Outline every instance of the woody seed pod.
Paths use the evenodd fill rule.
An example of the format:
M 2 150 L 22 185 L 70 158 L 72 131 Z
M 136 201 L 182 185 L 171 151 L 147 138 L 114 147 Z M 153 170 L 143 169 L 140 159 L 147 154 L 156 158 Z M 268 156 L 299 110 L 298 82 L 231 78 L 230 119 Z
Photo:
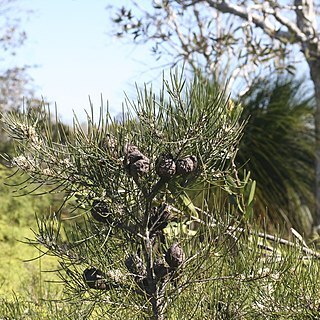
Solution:
M 140 289 L 141 289 L 141 293 L 146 294 L 149 296 L 153 295 L 156 291 L 156 285 L 155 281 L 149 281 L 147 277 L 142 277 L 144 278 L 140 278 L 136 279 L 136 282 Z
M 176 162 L 176 173 L 179 174 L 187 174 L 193 172 L 197 169 L 198 162 L 196 156 L 195 156 L 192 155 L 182 159 L 178 159 Z
M 159 279 L 164 278 L 169 272 L 169 267 L 165 265 L 165 262 L 161 259 L 157 259 L 154 263 L 153 267 L 154 273 L 158 280 Z
M 155 291 L 155 287 L 152 283 L 150 284 L 148 279 L 147 277 L 147 273 L 146 268 L 142 260 L 139 256 L 135 254 L 136 255 L 129 255 L 125 261 L 125 264 L 129 272 L 133 274 L 134 275 L 134 279 L 136 283 L 141 290 L 141 291 L 144 295 L 145 293 L 149 295 L 153 294 Z
M 160 177 L 165 178 L 169 178 L 173 176 L 176 172 L 176 165 L 173 158 L 172 154 L 163 154 L 157 159 L 156 166 L 156 172 L 159 176 Z
M 135 162 L 129 165 L 128 169 L 129 175 L 136 179 L 145 174 L 149 171 L 149 167 L 150 163 L 149 164 L 149 159 L 145 157 L 142 157 L 144 158 L 138 160 Z
M 166 251 L 165 255 L 165 259 L 171 269 L 175 269 L 179 267 L 183 262 L 185 259 L 185 255 L 179 243 L 175 243 Z
M 135 180 L 137 179 L 148 172 L 150 167 L 150 161 L 147 157 L 142 154 L 136 146 L 131 145 L 127 145 L 125 149 L 125 157 L 123 163 L 125 168 L 129 175 L 133 177 Z

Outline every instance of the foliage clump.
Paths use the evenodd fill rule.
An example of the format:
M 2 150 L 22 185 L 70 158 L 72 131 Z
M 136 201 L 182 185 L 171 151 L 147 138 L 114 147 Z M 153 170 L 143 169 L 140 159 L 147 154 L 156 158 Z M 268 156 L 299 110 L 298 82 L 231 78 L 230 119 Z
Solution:
M 35 192 L 45 186 L 52 192 L 62 192 L 66 198 L 50 219 L 39 219 L 35 239 L 30 242 L 48 249 L 46 253 L 59 258 L 61 267 L 59 273 L 69 302 L 77 304 L 85 317 L 103 318 L 160 319 L 263 319 L 265 315 L 285 317 L 316 314 L 319 303 L 315 295 L 301 296 L 305 288 L 318 292 L 318 255 L 297 237 L 297 242 L 292 242 L 259 232 L 250 227 L 255 185 L 248 174 L 244 174 L 243 182 L 239 179 L 234 162 L 243 126 L 239 119 L 241 107 L 230 106 L 224 92 L 208 81 L 198 76 L 188 85 L 181 75 L 171 74 L 170 81 L 164 80 L 163 88 L 158 96 L 146 88 L 138 91 L 137 101 L 126 101 L 127 107 L 119 121 L 113 120 L 109 114 L 100 117 L 96 124 L 89 114 L 86 130 L 75 120 L 72 134 L 67 135 L 62 131 L 52 140 L 52 124 L 45 114 L 9 114 L 4 120 L 9 134 L 18 141 L 16 156 L 10 162 L 29 175 L 26 185 L 33 184 Z M 62 223 L 64 206 L 74 207 L 74 222 L 65 229 Z M 293 295 L 301 299 L 295 310 L 291 308 Z M 287 287 L 292 295 L 284 294 Z M 293 284 L 299 283 L 299 291 Z

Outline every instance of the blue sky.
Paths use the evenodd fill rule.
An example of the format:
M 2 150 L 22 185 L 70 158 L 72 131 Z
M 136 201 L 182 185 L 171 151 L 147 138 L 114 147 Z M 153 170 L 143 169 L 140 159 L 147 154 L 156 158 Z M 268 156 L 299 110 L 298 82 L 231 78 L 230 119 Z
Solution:
M 155 61 L 146 47 L 126 43 L 110 36 L 111 30 L 110 15 L 106 9 L 107 5 L 114 3 L 118 5 L 131 3 L 130 1 L 92 0 L 35 0 L 31 1 L 21 0 L 20 4 L 24 9 L 33 11 L 22 25 L 28 36 L 26 44 L 18 51 L 17 60 L 20 64 L 37 65 L 28 72 L 33 77 L 37 95 L 42 96 L 53 105 L 57 104 L 58 112 L 62 119 L 67 122 L 71 121 L 74 110 L 82 121 L 86 118 L 83 110 L 89 108 L 89 96 L 96 110 L 99 110 L 101 95 L 106 103 L 108 99 L 111 112 L 115 115 L 121 110 L 121 104 L 124 99 L 124 91 L 134 98 L 134 86 L 136 81 L 140 86 L 145 82 L 154 80 L 161 73 L 161 69 L 147 71 L 156 66 Z
M 134 44 L 127 39 L 127 44 L 111 35 L 110 12 L 105 8 L 111 4 L 129 6 L 132 0 L 17 0 L 18 9 L 33 11 L 21 24 L 27 33 L 28 38 L 25 45 L 18 52 L 17 56 L 12 58 L 12 64 L 37 66 L 30 69 L 30 74 L 34 81 L 34 88 L 38 97 L 43 96 L 53 107 L 56 102 L 59 115 L 63 121 L 70 123 L 75 112 L 80 120 L 84 121 L 86 117 L 84 109 L 90 109 L 89 96 L 98 115 L 102 95 L 105 104 L 109 100 L 110 112 L 115 116 L 119 113 L 125 96 L 124 90 L 131 98 L 135 98 L 135 83 L 141 86 L 146 82 L 152 81 L 154 88 L 160 82 L 162 69 L 152 56 L 148 47 Z M 139 4 L 145 6 L 150 5 L 150 0 L 138 0 Z M 306 68 L 297 68 L 301 74 Z

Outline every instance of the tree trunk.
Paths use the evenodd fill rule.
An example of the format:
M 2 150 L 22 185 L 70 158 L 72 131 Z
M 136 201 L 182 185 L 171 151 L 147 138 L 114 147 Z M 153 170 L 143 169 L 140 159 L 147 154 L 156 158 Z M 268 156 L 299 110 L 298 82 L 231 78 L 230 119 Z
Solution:
M 310 68 L 310 75 L 314 85 L 314 90 L 316 105 L 316 109 L 314 114 L 315 134 L 315 202 L 316 208 L 315 217 L 313 225 L 315 230 L 320 231 L 320 39 L 317 30 L 317 22 L 315 9 L 313 0 L 295 0 L 294 2 L 297 22 L 297 25 L 306 37 L 301 43 L 301 47 Z
M 315 189 L 316 211 L 314 225 L 315 229 L 320 230 L 320 56 L 319 58 L 315 58 L 309 61 L 308 62 L 310 69 L 310 75 L 312 80 L 314 84 L 314 89 L 315 95 L 316 107 L 314 115 L 315 127 Z

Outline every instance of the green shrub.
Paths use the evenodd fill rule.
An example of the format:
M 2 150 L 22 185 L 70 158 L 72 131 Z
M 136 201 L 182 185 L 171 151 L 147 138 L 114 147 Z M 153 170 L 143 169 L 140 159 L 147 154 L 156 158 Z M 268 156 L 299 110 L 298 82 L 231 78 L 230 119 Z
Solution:
M 243 127 L 239 121 L 240 107 L 230 108 L 225 93 L 201 77 L 197 77 L 189 85 L 179 74 L 171 74 L 170 81 L 164 80 L 163 89 L 157 97 L 150 89 L 138 90 L 137 101 L 127 101 L 128 110 L 124 111 L 121 121 L 113 120 L 108 112 L 96 122 L 89 114 L 86 131 L 75 119 L 72 135 L 66 136 L 62 130 L 57 140 L 53 139 L 50 119 L 43 113 L 10 114 L 3 118 L 8 131 L 18 143 L 17 151 L 11 162 L 30 178 L 20 186 L 42 188 L 46 192 L 59 191 L 63 194 L 62 205 L 46 216 L 38 218 L 34 242 L 60 261 L 58 273 L 64 285 L 65 309 L 75 308 L 70 317 L 102 319 L 319 319 L 319 253 L 308 247 L 296 230 L 292 230 L 294 238 L 290 241 L 259 231 L 255 226 L 253 209 L 256 184 L 247 172 L 240 181 L 234 161 Z M 66 227 L 62 224 L 65 206 L 76 209 L 68 215 L 74 218 Z

